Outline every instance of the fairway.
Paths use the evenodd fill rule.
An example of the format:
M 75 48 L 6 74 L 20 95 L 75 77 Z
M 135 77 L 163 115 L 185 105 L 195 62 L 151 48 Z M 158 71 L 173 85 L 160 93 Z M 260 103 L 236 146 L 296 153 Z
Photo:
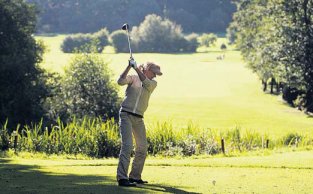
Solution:
M 218 49 L 212 50 L 207 53 L 181 54 L 168 54 L 134 53 L 134 57 L 139 64 L 148 61 L 153 61 L 161 65 L 163 76 L 157 78 L 158 86 L 154 93 L 152 94 L 149 107 L 145 115 L 145 118 L 148 128 L 158 122 L 171 122 L 177 129 L 184 127 L 190 123 L 200 127 L 221 130 L 226 130 L 233 129 L 237 127 L 246 130 L 250 130 L 276 137 L 280 137 L 290 132 L 307 133 L 312 132 L 313 127 L 312 123 L 313 119 L 301 112 L 295 109 L 290 107 L 282 101 L 281 96 L 270 95 L 262 92 L 261 83 L 253 73 L 248 69 L 245 66 L 238 51 L 225 51 L 225 60 L 217 60 L 216 58 L 224 53 Z M 65 54 L 59 49 L 62 39 L 66 36 L 62 35 L 53 37 L 37 37 L 46 43 L 48 50 L 44 57 L 43 67 L 52 71 L 63 72 L 63 69 L 68 63 L 73 54 Z M 106 53 L 100 55 L 109 62 L 109 67 L 113 70 L 115 81 L 128 63 L 129 53 L 122 54 Z M 120 94 L 122 97 L 125 88 L 120 87 Z M 224 39 L 219 40 L 221 43 Z
M 44 193 L 135 193 L 247 193 L 310 193 L 313 189 L 313 179 L 311 178 L 313 171 L 313 151 L 304 151 L 302 152 L 274 153 L 268 156 L 251 156 L 214 158 L 206 157 L 196 159 L 186 158 L 182 159 L 168 158 L 148 158 L 146 164 L 143 174 L 143 178 L 149 181 L 150 184 L 134 188 L 125 188 L 117 187 L 115 179 L 117 159 L 92 160 L 76 160 L 54 159 L 25 159 L 17 157 L 6 159 L 0 159 L 0 180 L 1 193 Z

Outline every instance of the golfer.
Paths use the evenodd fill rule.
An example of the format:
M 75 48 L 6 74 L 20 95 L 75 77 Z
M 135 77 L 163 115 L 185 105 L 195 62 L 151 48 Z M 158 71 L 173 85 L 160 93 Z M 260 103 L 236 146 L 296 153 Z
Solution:
M 157 75 L 161 76 L 162 74 L 159 66 L 151 62 L 145 64 L 138 67 L 135 61 L 131 58 L 127 67 L 118 80 L 118 84 L 122 86 L 127 85 L 125 97 L 121 105 L 119 116 L 119 126 L 122 142 L 117 171 L 117 180 L 119 186 L 136 186 L 136 184 L 144 184 L 149 182 L 143 181 L 141 177 L 147 153 L 147 147 L 146 130 L 143 118 L 148 105 L 149 99 L 151 94 L 157 86 L 157 82 L 153 80 Z M 130 163 L 130 158 L 133 147 L 133 143 L 132 134 L 136 142 L 135 155 L 132 165 L 131 171 L 128 178 L 128 171 Z M 136 71 L 137 75 L 127 75 L 131 67 Z

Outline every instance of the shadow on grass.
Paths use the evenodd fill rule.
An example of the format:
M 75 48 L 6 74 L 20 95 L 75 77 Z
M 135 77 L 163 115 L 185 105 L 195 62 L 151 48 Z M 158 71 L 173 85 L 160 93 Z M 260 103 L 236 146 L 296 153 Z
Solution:
M 77 194 L 82 193 L 86 193 L 90 194 L 95 193 L 149 193 L 153 192 L 172 193 L 190 193 L 183 190 L 174 188 L 169 186 L 157 185 L 156 184 L 142 185 L 135 188 L 131 188 L 119 187 L 116 185 L 116 181 L 114 177 L 102 176 L 95 176 L 91 175 L 85 176 L 81 176 L 73 174 L 59 174 L 51 172 L 44 172 L 40 171 L 40 166 L 32 165 L 28 165 L 12 164 L 10 159 L 0 159 L 0 186 L 1 190 L 0 193 L 8 193 L 12 194 L 17 193 L 73 193 Z

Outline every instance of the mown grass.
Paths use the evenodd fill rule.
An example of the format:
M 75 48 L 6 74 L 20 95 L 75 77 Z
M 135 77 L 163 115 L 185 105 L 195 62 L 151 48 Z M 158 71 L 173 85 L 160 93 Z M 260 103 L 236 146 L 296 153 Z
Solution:
M 289 133 L 294 132 L 306 134 L 312 132 L 313 127 L 311 118 L 303 113 L 287 105 L 282 101 L 280 96 L 275 96 L 262 92 L 261 83 L 253 73 L 247 68 L 242 60 L 239 51 L 231 50 L 224 52 L 220 51 L 219 44 L 226 41 L 223 39 L 219 39 L 219 43 L 212 47 L 208 53 L 176 54 L 134 53 L 134 56 L 138 63 L 142 63 L 148 61 L 153 61 L 161 65 L 164 75 L 157 78 L 158 82 L 158 87 L 152 95 L 149 107 L 146 113 L 145 118 L 147 124 L 152 125 L 158 122 L 171 122 L 178 128 L 186 126 L 191 122 L 201 127 L 206 128 L 222 130 L 226 130 L 237 127 L 248 130 L 256 131 L 262 134 L 268 134 L 274 137 L 280 137 Z M 42 66 L 52 71 L 63 72 L 63 68 L 67 65 L 70 59 L 73 54 L 64 54 L 59 48 L 62 41 L 65 36 L 62 35 L 51 37 L 36 37 L 45 41 L 49 52 L 45 54 Z M 112 78 L 116 80 L 126 65 L 130 54 L 116 54 L 109 52 L 100 54 L 105 59 L 110 62 L 109 66 L 116 75 Z M 217 60 L 216 57 L 225 54 L 225 60 Z M 120 87 L 120 95 L 123 96 L 125 88 Z
M 117 187 L 115 182 L 117 159 L 93 160 L 71 160 L 59 158 L 50 158 L 42 159 L 38 158 L 34 159 L 23 158 L 19 156 L 11 158 L 4 158 L 0 159 L 0 182 L 1 192 L 6 193 L 19 193 L 23 192 L 30 193 L 188 193 L 302 193 L 310 193 L 313 189 L 313 179 L 311 179 L 313 171 L 313 151 L 303 151 L 299 152 L 277 152 L 270 155 L 254 156 L 228 157 L 172 158 L 160 158 L 148 157 L 145 168 L 143 172 L 143 178 L 149 181 L 150 184 L 136 188 L 125 188 Z

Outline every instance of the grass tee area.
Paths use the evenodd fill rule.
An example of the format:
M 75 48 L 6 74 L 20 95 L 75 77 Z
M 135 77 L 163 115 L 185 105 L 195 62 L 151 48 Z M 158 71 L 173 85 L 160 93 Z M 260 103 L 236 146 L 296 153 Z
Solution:
M 0 180 L 1 193 L 116 193 L 310 193 L 313 189 L 313 179 L 311 178 L 313 171 L 313 151 L 300 151 L 298 152 L 276 152 L 269 155 L 265 152 L 247 156 L 235 157 L 209 157 L 185 158 L 148 158 L 143 173 L 143 178 L 149 181 L 149 184 L 135 188 L 123 188 L 116 186 L 115 178 L 117 159 L 90 160 L 71 160 L 58 157 L 43 158 L 13 157 L 0 159 Z

